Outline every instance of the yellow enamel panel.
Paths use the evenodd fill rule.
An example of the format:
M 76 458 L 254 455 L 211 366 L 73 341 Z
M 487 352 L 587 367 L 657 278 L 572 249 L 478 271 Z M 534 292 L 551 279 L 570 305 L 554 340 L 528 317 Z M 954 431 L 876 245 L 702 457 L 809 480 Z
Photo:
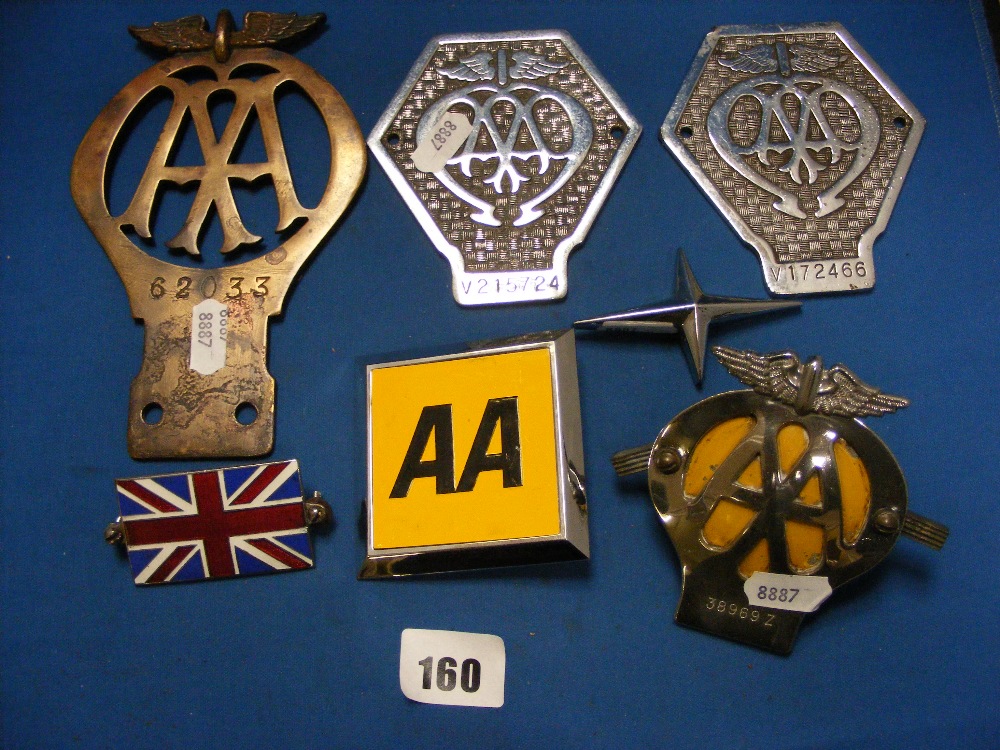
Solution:
M 719 466 L 749 433 L 756 421 L 751 417 L 740 417 L 720 423 L 703 436 L 694 449 L 690 465 L 684 481 L 684 493 L 692 498 L 700 494 Z M 759 467 L 757 483 L 759 487 Z M 742 484 L 743 476 L 739 480 Z
M 769 555 L 769 546 L 766 539 L 761 539 L 740 563 L 739 568 L 739 573 L 744 579 L 748 579 L 756 572 L 767 572 L 770 566 Z
M 763 485 L 762 480 L 762 472 L 760 459 L 758 456 L 750 463 L 737 480 L 738 484 L 748 488 L 760 491 Z
M 717 502 L 703 528 L 703 537 L 708 544 L 721 548 L 728 548 L 751 522 L 756 517 L 757 513 L 751 509 L 725 498 Z
M 808 571 L 816 567 L 822 560 L 824 536 L 824 531 L 822 527 L 812 524 L 789 520 L 785 525 L 788 549 L 789 563 L 793 570 L 800 572 Z
M 406 548 L 550 536 L 560 533 L 560 503 L 551 354 L 548 347 L 371 369 L 370 373 L 371 529 L 374 549 Z M 420 445 L 417 428 L 426 407 L 449 406 L 453 448 L 453 487 L 458 486 L 481 427 L 491 401 L 516 399 L 516 437 L 519 448 L 520 486 L 504 486 L 505 473 L 498 469 L 487 469 L 478 474 L 471 489 L 438 493 L 439 483 L 435 476 L 416 476 L 399 490 L 399 478 L 412 443 L 416 440 L 421 462 L 444 460 L 435 450 L 436 430 L 422 433 L 427 446 Z M 498 422 L 484 449 L 494 457 L 501 452 L 501 426 Z
M 821 489 L 818 474 L 813 474 L 802 488 L 798 499 L 804 504 L 817 507 L 821 505 L 822 501 Z
M 867 471 L 862 461 L 843 439 L 839 439 L 834 445 L 834 454 L 840 482 L 841 497 L 842 535 L 844 541 L 849 544 L 857 540 L 866 522 L 871 499 L 871 488 Z
M 795 423 L 790 423 L 781 427 L 777 434 L 777 442 L 780 468 L 783 475 L 787 476 L 799 460 L 805 453 L 808 446 L 808 434 L 804 427 Z

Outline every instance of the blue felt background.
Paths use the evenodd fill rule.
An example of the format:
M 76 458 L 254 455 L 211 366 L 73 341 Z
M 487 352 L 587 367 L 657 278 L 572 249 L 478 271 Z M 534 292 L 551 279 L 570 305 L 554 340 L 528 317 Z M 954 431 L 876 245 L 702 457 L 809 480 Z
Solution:
M 570 257 L 570 296 L 557 304 L 461 310 L 450 297 L 449 272 L 380 168 L 373 163 L 355 204 L 318 252 L 271 330 L 270 367 L 278 386 L 275 459 L 298 457 L 307 487 L 322 489 L 337 514 L 336 528 L 316 538 L 317 569 L 305 573 L 149 589 L 134 588 L 126 560 L 101 542 L 102 529 L 117 513 L 112 478 L 223 464 L 132 461 L 124 445 L 128 388 L 141 363 L 142 327 L 131 320 L 123 287 L 72 203 L 68 181 L 74 149 L 105 102 L 152 61 L 124 28 L 199 12 L 214 19 L 217 7 L 200 3 L 0 3 L 0 305 L 4 323 L 0 339 L 2 740 L 4 748 L 121 747 L 807 747 L 998 747 L 998 597 L 996 332 L 1000 143 L 975 25 L 978 5 L 964 2 L 559 3 L 264 3 L 260 9 L 325 10 L 327 31 L 297 54 L 339 88 L 367 135 L 426 42 L 434 33 L 559 27 L 569 29 L 646 129 L 585 244 Z M 365 547 L 357 529 L 364 495 L 362 360 L 554 327 L 665 297 L 672 285 L 675 250 L 682 246 L 705 289 L 722 294 L 765 297 L 759 263 L 657 140 L 660 125 L 705 33 L 715 24 L 841 20 L 927 118 L 929 124 L 888 228 L 874 248 L 879 282 L 873 293 L 807 299 L 801 312 L 716 329 L 713 342 L 765 351 L 789 348 L 848 364 L 865 380 L 914 400 L 910 409 L 870 423 L 894 451 L 908 478 L 911 508 L 951 525 L 952 539 L 939 555 L 903 539 L 881 568 L 841 591 L 805 624 L 792 657 L 779 658 L 675 626 L 671 619 L 679 594 L 678 564 L 641 481 L 616 480 L 608 460 L 613 451 L 650 441 L 672 415 L 703 397 L 739 386 L 716 362 L 709 363 L 704 388 L 694 387 L 677 343 L 578 339 L 593 554 L 589 563 L 398 582 L 356 582 Z M 399 635 L 406 626 L 496 633 L 508 645 L 507 703 L 499 710 L 433 707 L 408 702 L 397 687 Z

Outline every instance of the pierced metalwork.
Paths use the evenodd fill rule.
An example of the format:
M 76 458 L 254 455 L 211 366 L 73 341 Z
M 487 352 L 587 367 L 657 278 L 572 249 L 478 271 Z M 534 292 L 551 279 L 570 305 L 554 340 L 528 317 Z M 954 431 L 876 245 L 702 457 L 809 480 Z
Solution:
M 642 128 L 566 31 L 518 32 L 443 36 L 432 39 L 370 135 L 368 145 L 440 253 L 452 265 L 454 298 L 463 306 L 549 300 L 565 297 L 568 253 L 583 240 L 641 132 Z M 431 174 L 418 170 L 410 158 L 414 151 L 447 112 L 463 115 L 472 122 L 472 132 L 444 166 Z
M 267 318 L 280 312 L 293 278 L 351 201 L 364 173 L 366 158 L 361 131 L 343 99 L 316 71 L 287 54 L 259 47 L 306 32 L 324 19 L 322 14 L 300 18 L 292 14 L 249 13 L 244 31 L 234 31 L 231 14 L 223 10 L 213 36 L 199 15 L 131 31 L 139 38 L 167 51 L 200 50 L 172 56 L 139 75 L 106 106 L 84 137 L 73 162 L 71 182 L 75 203 L 124 282 L 134 318 L 145 322 L 145 351 L 142 369 L 132 383 L 128 423 L 128 450 L 134 458 L 256 456 L 269 453 L 273 444 L 275 384 L 266 367 Z M 165 246 L 199 256 L 198 237 L 215 211 L 223 233 L 222 253 L 257 244 L 262 239 L 246 229 L 233 196 L 231 181 L 253 182 L 267 176 L 272 181 L 279 210 L 280 245 L 250 260 L 220 268 L 184 268 L 150 256 L 127 232 L 151 241 L 154 208 L 164 186 L 198 184 L 187 219 Z M 303 206 L 296 194 L 275 109 L 276 89 L 293 83 L 317 109 L 325 124 L 331 151 L 328 182 L 316 207 Z M 110 214 L 107 183 L 114 150 L 128 136 L 128 119 L 158 92 L 168 92 L 173 104 L 128 208 L 117 217 Z M 267 156 L 264 163 L 243 163 L 231 160 L 240 137 L 255 111 Z M 185 120 L 192 123 L 205 160 L 201 166 L 174 165 L 171 155 Z M 225 129 L 217 137 L 209 113 L 209 98 L 224 91 L 236 99 Z M 188 73 L 197 73 L 199 81 L 186 81 Z
M 708 34 L 660 131 L 663 141 L 761 260 L 768 289 L 779 295 L 869 289 L 875 282 L 872 245 L 885 228 L 924 128 L 925 119 L 839 23 L 819 23 L 799 25 L 719 27 Z

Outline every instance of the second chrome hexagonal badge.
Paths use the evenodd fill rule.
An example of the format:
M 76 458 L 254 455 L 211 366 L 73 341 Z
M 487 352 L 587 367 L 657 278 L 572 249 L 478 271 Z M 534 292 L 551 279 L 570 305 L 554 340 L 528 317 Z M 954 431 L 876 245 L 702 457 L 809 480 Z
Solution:
M 537 31 L 435 37 L 425 50 L 369 137 L 369 146 L 429 236 L 452 266 L 454 296 L 461 305 L 475 305 L 560 299 L 566 295 L 568 254 L 583 240 L 642 130 L 638 123 L 566 31 Z
M 817 23 L 804 25 L 720 27 L 709 33 L 661 129 L 661 138 L 746 242 L 755 248 L 762 261 L 767 287 L 777 295 L 860 290 L 874 286 L 872 244 L 884 229 L 924 128 L 924 118 L 839 23 Z

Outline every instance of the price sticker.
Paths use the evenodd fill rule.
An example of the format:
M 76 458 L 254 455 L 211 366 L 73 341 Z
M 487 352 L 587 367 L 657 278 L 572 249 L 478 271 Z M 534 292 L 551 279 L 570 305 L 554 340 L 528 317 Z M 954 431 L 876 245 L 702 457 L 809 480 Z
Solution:
M 431 704 L 488 707 L 499 708 L 504 702 L 505 668 L 506 659 L 504 641 L 496 635 L 437 630 L 409 629 L 402 630 L 399 674 L 401 690 L 406 697 L 414 701 Z
M 448 160 L 456 154 L 472 131 L 472 125 L 466 116 L 450 112 L 446 112 L 428 132 L 422 137 L 411 157 L 415 168 L 426 173 L 432 173 L 443 169 Z
M 762 572 L 756 572 L 744 583 L 744 590 L 750 604 L 766 608 L 800 612 L 812 612 L 833 593 L 826 576 L 791 575 Z
M 213 374 L 225 366 L 228 322 L 228 310 L 225 304 L 212 299 L 205 299 L 192 308 L 190 356 L 190 369 L 205 375 Z

